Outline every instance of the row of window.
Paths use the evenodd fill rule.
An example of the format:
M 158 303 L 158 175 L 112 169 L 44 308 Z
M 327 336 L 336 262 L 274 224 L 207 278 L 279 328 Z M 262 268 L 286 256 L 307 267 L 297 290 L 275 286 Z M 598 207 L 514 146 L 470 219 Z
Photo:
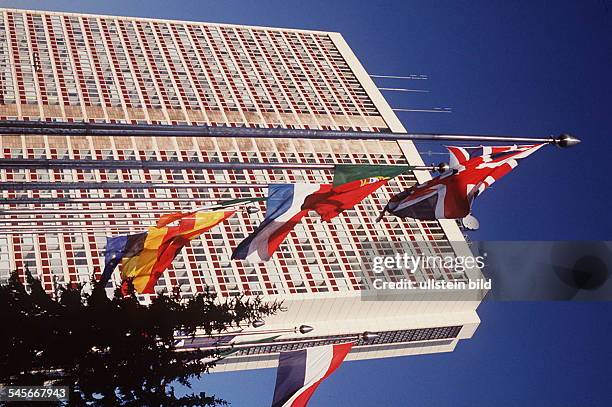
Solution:
M 253 112 L 289 112 L 343 115 L 378 115 L 377 110 L 328 35 L 259 29 L 117 19 L 50 15 L 4 11 L 0 15 L 0 102 L 4 104 L 83 105 L 88 106 L 161 108 L 198 110 L 202 109 Z
M 263 203 L 259 204 L 260 212 L 255 214 L 239 214 L 193 243 L 177 260 L 166 278 L 159 281 L 159 287 L 171 287 L 185 282 L 188 292 L 199 292 L 210 286 L 225 296 L 244 292 L 264 294 L 359 290 L 367 283 L 359 278 L 364 244 L 370 241 L 385 240 L 425 239 L 439 241 L 441 254 L 453 252 L 438 223 L 403 221 L 390 217 L 379 223 L 373 222 L 391 194 L 412 185 L 415 177 L 409 174 L 393 181 L 357 206 L 329 223 L 322 223 L 313 218 L 299 225 L 282 246 L 272 262 L 255 266 L 230 262 L 231 251 L 261 220 L 265 209 Z M 23 234 L 10 236 L 7 245 L 16 256 L 11 266 L 41 268 L 43 275 L 64 275 L 64 280 L 80 280 L 83 274 L 85 263 L 89 270 L 100 270 L 106 234 L 133 233 L 151 224 L 160 213 L 186 210 L 219 200 L 263 195 L 264 191 L 249 188 L 228 189 L 187 188 L 182 189 L 130 190 L 64 190 L 4 191 L 2 197 L 12 210 L 27 211 L 22 214 L 11 215 L 22 228 L 35 228 L 44 235 Z M 33 148 L 5 148 L 0 151 L 5 158 L 66 158 L 107 160 L 216 161 L 397 164 L 405 162 L 401 155 L 369 152 L 349 153 L 356 148 L 345 141 L 347 153 L 288 151 L 283 140 L 272 143 L 250 146 L 241 151 L 223 149 L 214 141 L 209 150 L 168 150 Z M 26 170 L 0 170 L 0 180 L 16 182 L 126 182 L 223 182 L 246 183 L 301 182 L 331 182 L 331 172 L 306 170 L 246 171 L 235 172 L 208 170 Z M 425 270 L 428 277 L 457 278 L 444 270 Z M 51 256 L 60 256 L 66 263 L 60 266 Z M 39 198 L 58 203 L 41 205 Z M 48 240 L 56 231 L 61 238 Z M 74 235 L 82 237 L 83 242 L 73 241 Z M 2 273 L 8 273 L 9 267 L 4 264 Z
M 291 351 L 313 347 L 334 344 L 345 343 L 349 340 L 356 340 L 355 347 L 388 344 L 394 344 L 438 340 L 457 338 L 462 326 L 448 326 L 450 327 L 427 328 L 404 330 L 375 332 L 378 337 L 372 340 L 366 342 L 358 333 L 329 336 L 308 337 L 306 341 L 297 341 L 294 339 L 277 340 L 271 345 L 249 347 L 236 352 L 231 356 L 259 355 Z

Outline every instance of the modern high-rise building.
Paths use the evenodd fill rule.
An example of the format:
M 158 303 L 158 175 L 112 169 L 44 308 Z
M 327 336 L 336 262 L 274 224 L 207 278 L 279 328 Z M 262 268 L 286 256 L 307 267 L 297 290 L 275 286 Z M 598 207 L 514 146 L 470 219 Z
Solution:
M 214 125 L 399 132 L 406 131 L 340 33 L 9 9 L 0 9 L 0 120 L 18 120 L 110 123 Z M 411 301 L 363 301 L 362 292 L 372 288 L 360 271 L 366 241 L 426 241 L 434 254 L 470 253 L 464 237 L 455 221 L 375 220 L 391 195 L 431 176 L 427 171 L 416 171 L 397 178 L 355 207 L 326 224 L 311 216 L 296 227 L 271 261 L 257 266 L 230 260 L 232 249 L 262 221 L 263 213 L 240 213 L 196 240 L 180 254 L 158 283 L 158 290 L 179 287 L 186 296 L 210 288 L 222 297 L 242 294 L 262 296 L 266 300 L 283 300 L 287 310 L 266 320 L 265 331 L 308 324 L 315 329 L 306 335 L 287 333 L 270 344 L 241 350 L 229 357 L 219 369 L 244 369 L 275 366 L 277 351 L 348 340 L 367 330 L 380 336 L 369 343 L 360 340 L 348 360 L 452 351 L 460 339 L 470 338 L 480 322 L 475 310 L 479 302 L 423 298 Z M 155 169 L 80 168 L 50 169 L 41 164 L 39 168 L 1 168 L 0 182 L 20 183 L 20 189 L 0 188 L 0 278 L 5 279 L 12 270 L 37 272 L 46 290 L 53 291 L 57 284 L 86 281 L 102 268 L 106 236 L 142 231 L 162 213 L 190 210 L 225 199 L 265 196 L 265 189 L 206 187 L 211 183 L 258 184 L 303 182 L 324 183 L 332 181 L 331 170 L 203 170 L 167 168 Z M 424 164 L 411 141 L 308 140 L 190 137 L 15 136 L 0 136 L 0 159 L 141 160 L 173 162 L 274 162 L 287 163 Z M 478 268 L 459 273 L 441 268 L 428 268 L 404 277 L 416 281 L 428 278 L 452 281 L 480 278 Z M 96 188 L 90 183 L 126 183 L 123 189 Z M 166 184 L 162 187 L 135 188 L 133 183 Z M 108 289 L 119 283 L 117 274 Z

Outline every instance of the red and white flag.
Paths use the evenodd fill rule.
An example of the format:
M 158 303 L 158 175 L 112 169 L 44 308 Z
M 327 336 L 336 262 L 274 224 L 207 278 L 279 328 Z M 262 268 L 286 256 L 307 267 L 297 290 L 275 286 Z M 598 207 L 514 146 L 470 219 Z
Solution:
M 272 407 L 305 407 L 310 398 L 321 382 L 334 372 L 341 364 L 353 346 L 354 342 L 340 344 L 319 346 L 300 350 L 280 353 L 275 390 L 273 399 Z
M 391 198 L 384 211 L 402 218 L 407 217 L 423 220 L 446 219 L 461 219 L 470 214 L 473 200 L 495 182 L 507 174 L 518 165 L 518 161 L 530 155 L 540 148 L 545 144 L 534 145 L 473 147 L 448 147 L 450 154 L 450 170 L 423 184 L 417 185 Z
M 256 230 L 239 244 L 232 254 L 232 259 L 245 260 L 250 263 L 256 263 L 268 261 L 294 227 L 311 211 L 316 212 L 323 221 L 329 221 L 344 211 L 352 208 L 366 197 L 388 181 L 388 178 L 377 178 L 373 177 L 336 186 L 329 184 L 309 184 L 303 183 L 269 185 L 265 219 Z

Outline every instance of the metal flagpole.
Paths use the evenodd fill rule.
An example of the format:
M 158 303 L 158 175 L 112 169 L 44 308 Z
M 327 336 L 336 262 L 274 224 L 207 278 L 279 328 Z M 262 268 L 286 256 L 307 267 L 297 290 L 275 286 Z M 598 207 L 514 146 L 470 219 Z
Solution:
M 401 79 L 414 80 L 424 80 L 428 79 L 427 75 L 423 75 L 411 74 L 407 76 L 386 75 L 379 75 L 371 74 L 370 77 L 377 78 Z
M 79 211 L 64 211 L 60 209 L 54 211 L 0 210 L 0 215 L 4 215 L 4 218 L 0 218 L 0 232 L 12 233 L 20 230 L 23 234 L 32 230 L 34 233 L 40 230 L 50 233 L 49 230 L 79 230 L 79 229 L 111 231 L 111 229 L 122 230 L 122 229 L 134 229 L 135 228 L 149 227 L 156 223 L 157 217 L 155 216 L 156 213 L 167 213 L 171 211 L 186 210 L 188 211 L 221 210 L 243 205 L 248 213 L 259 212 L 259 208 L 251 206 L 256 200 L 261 200 L 262 198 L 245 198 L 226 201 L 222 203 L 196 208 L 188 208 L 189 209 L 139 210 L 136 208 L 133 210 L 122 210 L 123 213 L 132 213 L 136 210 L 141 214 L 153 214 L 153 216 L 128 217 L 97 216 L 98 214 L 105 215 L 113 212 L 112 210 L 97 209 L 97 212 L 92 213 L 92 210 L 84 209 Z M 13 218 L 16 215 L 55 215 L 55 217 L 44 217 L 44 218 L 23 217 L 21 218 Z M 119 222 L 119 224 L 111 225 L 98 225 L 95 223 Z M 87 218 L 79 217 L 75 215 L 89 215 Z M 60 217 L 72 214 L 71 217 Z M 142 225 L 140 223 L 149 223 L 149 225 Z
M 0 160 L 0 168 L 14 169 L 19 168 L 77 169 L 178 169 L 227 170 L 334 170 L 337 164 L 301 163 L 273 163 L 251 162 L 213 162 L 179 161 L 141 160 L 102 160 L 80 159 L 35 159 L 8 158 Z M 439 166 L 410 166 L 412 170 L 438 170 Z M 403 165 L 388 165 L 400 167 Z
M 391 110 L 401 112 L 415 112 L 436 113 L 452 113 L 452 109 L 450 108 L 441 108 L 423 109 L 419 109 L 399 108 L 394 108 Z
M 228 210 L 235 206 L 220 207 L 214 206 L 210 207 L 191 208 L 183 210 L 174 209 L 170 209 L 163 211 L 150 212 L 136 208 L 131 211 L 127 210 L 119 213 L 133 214 L 136 213 L 140 215 L 145 214 L 154 216 L 138 217 L 96 216 L 98 214 L 109 214 L 114 212 L 111 210 L 100 212 L 91 213 L 87 210 L 67 212 L 62 210 L 50 211 L 30 211 L 30 213 L 24 213 L 17 210 L 0 211 L 0 215 L 6 216 L 29 215 L 54 215 L 57 217 L 51 218 L 42 218 L 24 217 L 20 218 L 0 217 L 0 224 L 14 223 L 35 222 L 51 223 L 58 222 L 92 222 L 109 221 L 130 222 L 155 221 L 159 218 L 154 214 L 165 214 L 173 212 L 184 211 L 198 212 L 205 211 L 214 211 L 224 209 Z M 78 217 L 78 215 L 86 215 L 95 216 L 87 218 Z M 72 217 L 59 217 L 68 215 Z
M 134 214 L 135 212 L 139 214 L 164 214 L 172 211 L 191 210 L 199 209 L 204 210 L 207 208 L 163 209 L 134 208 L 130 209 L 119 209 L 115 208 L 101 209 L 64 208 L 63 208 L 54 208 L 50 209 L 14 209 L 6 210 L 0 209 L 0 215 L 53 215 L 61 216 L 68 215 L 80 215 L 103 214 L 113 213 L 118 214 Z M 213 206 L 210 210 L 213 210 L 217 207 Z M 112 218 L 115 219 L 128 219 L 126 218 Z M 22 221 L 25 219 L 14 219 Z M 101 219 L 99 218 L 90 218 L 93 219 Z
M 384 91 L 393 91 L 404 92 L 423 93 L 429 93 L 429 90 L 412 89 L 402 88 L 394 88 L 380 87 L 377 89 Z
M 0 226 L 0 232 L 25 231 L 33 230 L 34 231 L 46 231 L 47 234 L 49 230 L 78 230 L 82 229 L 87 230 L 93 230 L 104 231 L 130 229 L 141 229 L 146 226 L 137 224 L 133 225 L 77 225 L 66 224 L 52 225 L 27 225 L 22 224 L 16 225 Z M 41 220 L 27 220 L 21 223 L 43 223 Z M 74 222 L 90 222 L 86 220 L 82 220 L 80 221 L 71 221 Z M 54 221 L 58 223 L 62 221 Z
M 306 334 L 314 330 L 313 326 L 305 325 L 301 325 L 293 328 L 269 329 L 254 331 L 248 331 L 226 332 L 212 333 L 208 335 L 206 334 L 198 334 L 196 333 L 193 337 L 189 335 L 179 335 L 175 336 L 175 339 L 208 338 L 223 337 L 229 335 L 239 336 L 262 335 L 266 334 L 289 333 L 297 333 Z
M 39 198 L 26 198 L 4 199 L 0 199 L 0 205 L 56 205 L 74 204 L 76 205 L 86 203 L 101 203 L 112 204 L 117 203 L 121 204 L 142 203 L 142 201 L 159 203 L 164 202 L 218 202 L 223 200 L 220 198 L 157 198 L 152 197 L 130 198 L 122 198 L 117 198 Z
M 110 190 L 133 189 L 179 189 L 216 188 L 239 189 L 268 188 L 268 184 L 255 183 L 251 184 L 213 183 L 146 183 L 124 182 L 72 182 L 68 183 L 60 182 L 5 182 L 0 185 L 0 191 L 49 190 L 102 190 L 106 189 Z M 146 201 L 145 197 L 142 201 Z
M 538 138 L 485 135 L 430 133 L 394 133 L 301 129 L 245 127 L 214 126 L 204 125 L 161 125 L 145 124 L 48 122 L 4 120 L 0 122 L 0 135 L 11 135 L 20 134 L 25 135 L 98 136 L 169 137 L 206 137 L 229 138 L 267 138 L 312 139 L 381 140 L 400 141 L 405 140 L 428 141 L 479 142 L 493 142 L 514 143 L 518 142 L 537 143 L 549 143 L 564 147 L 573 146 L 581 141 L 567 134 L 563 134 L 558 137 Z
M 71 217 L 65 217 L 59 218 L 59 216 L 67 216 L 67 214 L 60 212 L 52 213 L 57 217 L 51 218 L 35 218 L 31 217 L 25 218 L 5 218 L 7 217 L 0 218 L 0 225 L 5 224 L 33 222 L 52 223 L 81 222 L 105 222 L 109 221 L 130 222 L 155 222 L 158 218 L 154 216 L 146 217 L 113 217 L 107 216 L 103 217 L 81 218 L 73 216 Z M 15 215 L 11 212 L 2 215 Z M 137 212 L 141 212 L 136 210 L 131 213 Z M 164 213 L 168 213 L 172 211 L 167 211 Z
M 107 213 L 134 213 L 134 211 L 141 213 L 166 213 L 169 211 L 192 210 L 214 210 L 223 207 L 229 207 L 252 204 L 253 202 L 265 199 L 265 197 L 219 198 L 175 198 L 159 199 L 142 197 L 137 199 L 131 198 L 126 198 L 89 199 L 84 198 L 78 199 L 48 198 L 8 199 L 0 200 L 0 205 L 62 205 L 61 207 L 41 208 L 40 209 L 27 207 L 23 208 L 10 208 L 0 209 L 0 215 L 55 214 L 84 214 Z M 112 206 L 105 208 L 83 208 L 79 206 L 86 203 L 91 204 L 101 203 L 110 204 L 120 204 L 145 203 L 170 202 L 175 203 L 176 201 L 185 202 L 196 205 L 200 202 L 207 206 L 194 208 L 192 204 L 181 207 L 153 209 L 140 207 L 128 208 L 124 206 Z M 227 203 L 230 201 L 236 201 L 241 200 L 244 202 Z
M 122 234 L 129 233 L 133 231 L 143 231 L 147 228 L 143 226 L 135 226 L 128 228 L 120 228 L 110 229 L 107 227 L 93 227 L 71 228 L 64 229 L 54 228 L 48 229 L 41 226 L 38 226 L 33 229 L 4 229 L 0 228 L 0 233 L 7 235 L 8 234 L 18 235 L 19 234 L 30 234 L 34 235 L 47 234 L 57 234 L 61 233 L 70 234 L 80 234 L 78 233 L 87 234 Z
M 136 208 L 132 210 L 121 210 L 121 213 L 132 213 L 135 209 L 139 214 L 154 215 L 144 217 L 140 216 L 136 217 L 96 216 L 99 214 L 103 215 L 110 214 L 113 210 L 96 209 L 96 211 L 87 209 L 76 211 L 66 211 L 59 209 L 42 211 L 30 210 L 0 210 L 0 215 L 6 216 L 0 219 L 0 231 L 11 232 L 17 231 L 42 229 L 49 233 L 47 229 L 73 230 L 78 229 L 92 230 L 99 229 L 105 230 L 114 229 L 130 229 L 143 227 L 140 223 L 155 223 L 158 218 L 154 214 L 180 210 L 197 211 L 226 209 L 238 206 L 245 206 L 248 213 L 259 212 L 259 208 L 248 206 L 253 204 L 257 198 L 250 199 L 245 197 L 242 202 L 231 202 L 227 201 L 223 204 L 216 204 L 197 208 L 157 210 L 140 210 Z M 55 217 L 36 218 L 31 217 L 12 218 L 17 215 L 55 215 Z M 101 222 L 107 223 L 112 221 L 123 223 L 115 225 L 95 225 Z M 82 218 L 76 215 L 88 215 L 93 217 Z M 61 217 L 69 215 L 72 217 Z M 33 223 L 29 225 L 23 223 Z
M 210 346 L 182 349 L 176 349 L 176 351 L 183 352 L 196 350 L 237 349 L 246 349 L 254 347 L 261 347 L 273 345 L 281 345 L 304 344 L 315 343 L 319 342 L 326 343 L 331 340 L 336 341 L 336 340 L 345 341 L 355 341 L 362 340 L 369 343 L 379 337 L 380 335 L 368 332 L 357 335 L 352 335 L 344 337 L 314 338 L 310 339 L 309 338 L 292 340 L 257 342 L 244 342 L 236 344 L 221 344 L 214 346 Z

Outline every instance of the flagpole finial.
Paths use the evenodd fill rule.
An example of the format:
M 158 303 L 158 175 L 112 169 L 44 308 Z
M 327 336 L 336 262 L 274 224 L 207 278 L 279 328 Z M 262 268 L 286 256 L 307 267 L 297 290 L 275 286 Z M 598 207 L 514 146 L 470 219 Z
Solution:
M 315 329 L 311 326 L 307 325 L 301 325 L 297 330 L 302 334 L 306 334 L 314 330 Z
M 250 214 L 251 214 L 259 212 L 259 208 L 258 208 L 254 206 L 248 206 L 246 209 L 247 213 Z
M 367 332 L 362 333 L 361 338 L 363 341 L 368 342 L 372 341 L 378 338 L 379 336 L 380 335 L 373 333 L 369 332 L 365 331 Z
M 252 325 L 254 328 L 258 328 L 264 326 L 265 324 L 266 323 L 262 320 L 256 320 L 254 321 L 253 321 Z
M 441 174 L 447 172 L 450 168 L 449 164 L 444 162 L 437 165 L 439 166 L 436 167 L 436 171 Z
M 559 137 L 555 138 L 553 142 L 555 144 L 558 146 L 563 148 L 575 146 L 581 142 L 581 140 L 569 134 L 564 133 L 564 134 L 559 135 Z

